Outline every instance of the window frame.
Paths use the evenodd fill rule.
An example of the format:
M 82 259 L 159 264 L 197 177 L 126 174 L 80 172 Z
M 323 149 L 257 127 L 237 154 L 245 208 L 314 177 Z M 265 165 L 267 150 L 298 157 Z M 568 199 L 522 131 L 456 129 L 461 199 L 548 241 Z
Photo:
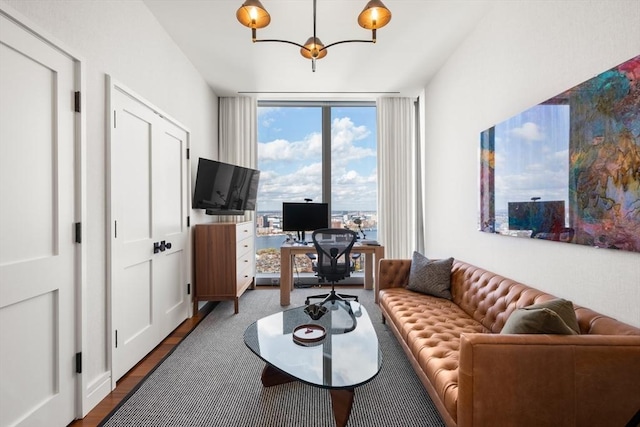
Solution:
M 331 112 L 334 107 L 342 108 L 349 107 L 376 107 L 376 101 L 288 101 L 266 100 L 258 100 L 257 107 L 321 107 L 322 115 L 321 121 L 322 143 L 322 177 L 321 181 L 322 195 L 322 200 L 317 202 L 329 203 L 329 221 L 331 218 L 332 207 L 331 194 L 331 170 L 332 164 L 331 159 L 332 127 L 332 119 Z
M 298 101 L 276 100 L 257 100 L 257 108 L 265 107 L 286 108 L 298 107 L 305 108 L 321 108 L 321 123 L 322 145 L 322 152 L 321 156 L 322 166 L 321 188 L 322 200 L 316 201 L 319 202 L 327 203 L 329 207 L 329 222 L 331 222 L 332 214 L 333 210 L 331 196 L 332 185 L 331 181 L 332 177 L 332 158 L 331 154 L 332 148 L 332 108 L 355 108 L 360 107 L 377 108 L 377 103 L 374 101 L 334 101 L 318 100 Z M 274 280 L 273 273 L 260 273 L 256 272 L 255 277 L 256 283 L 260 285 L 270 285 L 274 284 Z M 352 277 L 356 284 L 362 284 L 364 279 L 358 275 Z

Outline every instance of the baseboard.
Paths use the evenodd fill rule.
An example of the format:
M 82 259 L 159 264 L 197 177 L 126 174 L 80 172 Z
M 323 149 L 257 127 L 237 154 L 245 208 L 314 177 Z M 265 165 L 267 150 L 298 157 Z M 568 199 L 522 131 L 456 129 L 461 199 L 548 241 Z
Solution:
M 110 372 L 105 372 L 89 384 L 86 390 L 86 394 L 83 400 L 81 419 L 83 418 L 93 409 L 106 397 L 111 393 L 111 377 Z

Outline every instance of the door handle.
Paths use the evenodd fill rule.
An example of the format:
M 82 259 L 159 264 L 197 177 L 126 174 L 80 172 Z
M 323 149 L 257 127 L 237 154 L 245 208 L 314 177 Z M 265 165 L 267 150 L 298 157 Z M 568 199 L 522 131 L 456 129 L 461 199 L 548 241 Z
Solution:
M 163 252 L 168 249 L 171 249 L 172 245 L 170 242 L 167 242 L 163 240 L 164 241 L 158 242 L 154 242 L 154 254 L 156 254 L 160 252 Z

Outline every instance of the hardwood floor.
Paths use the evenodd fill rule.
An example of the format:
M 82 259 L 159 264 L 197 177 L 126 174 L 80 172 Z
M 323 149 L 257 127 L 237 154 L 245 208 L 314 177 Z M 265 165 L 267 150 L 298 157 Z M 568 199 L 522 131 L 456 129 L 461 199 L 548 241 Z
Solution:
M 199 323 L 217 304 L 209 302 L 200 308 L 198 314 L 186 320 L 180 325 L 149 354 L 118 381 L 115 389 L 106 397 L 82 419 L 73 421 L 68 427 L 76 427 L 97 426 L 128 394 L 132 390 L 158 365 L 162 362 L 166 355 L 170 353 Z

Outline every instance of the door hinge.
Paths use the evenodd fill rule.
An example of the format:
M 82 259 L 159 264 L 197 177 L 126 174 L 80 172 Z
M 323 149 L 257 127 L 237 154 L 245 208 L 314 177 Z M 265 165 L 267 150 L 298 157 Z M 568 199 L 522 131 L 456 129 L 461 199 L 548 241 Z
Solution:
M 114 238 L 117 238 L 117 221 L 114 221 Z
M 117 123 L 116 116 L 117 118 L 116 111 L 117 110 L 114 110 L 113 113 L 113 125 L 114 129 L 117 128 Z
M 81 111 L 81 95 L 80 91 L 76 91 L 74 94 L 74 111 L 78 113 L 82 112 Z
M 186 151 L 186 158 L 189 159 L 190 159 L 190 148 L 187 148 Z
M 77 352 L 75 356 L 75 370 L 78 374 L 82 373 L 82 354 L 81 352 Z
M 115 330 L 115 348 L 119 347 L 118 346 L 118 332 L 119 331 Z
M 76 222 L 75 225 L 75 243 L 82 243 L 82 229 L 81 224 L 80 222 Z
M 190 216 L 187 216 L 187 227 L 190 227 Z
M 191 293 L 191 285 L 189 282 L 187 285 L 187 294 L 190 295 Z

